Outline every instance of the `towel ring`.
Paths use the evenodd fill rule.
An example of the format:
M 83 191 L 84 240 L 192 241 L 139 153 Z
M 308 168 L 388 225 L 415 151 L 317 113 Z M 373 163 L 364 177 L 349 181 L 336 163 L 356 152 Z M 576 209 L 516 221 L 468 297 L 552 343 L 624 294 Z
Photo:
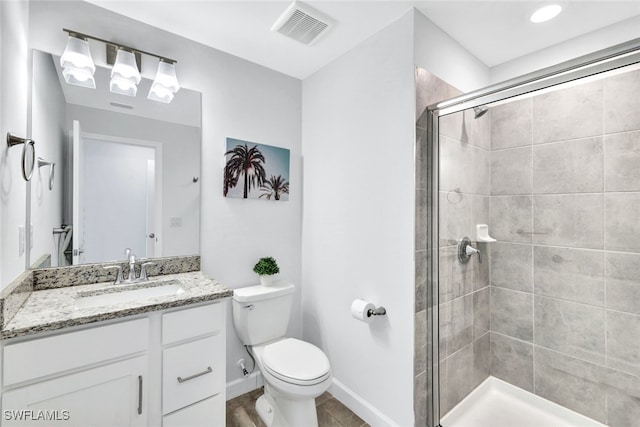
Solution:
M 22 175 L 25 181 L 29 181 L 32 177 L 35 164 L 35 146 L 34 148 L 35 141 L 29 139 L 17 137 L 10 132 L 7 132 L 7 144 L 9 148 L 10 148 L 16 145 L 23 144 L 22 157 Z

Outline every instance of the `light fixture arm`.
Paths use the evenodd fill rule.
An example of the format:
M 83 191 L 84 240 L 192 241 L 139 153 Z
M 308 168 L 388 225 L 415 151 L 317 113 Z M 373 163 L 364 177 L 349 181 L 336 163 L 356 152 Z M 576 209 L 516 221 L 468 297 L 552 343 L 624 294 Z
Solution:
M 102 42 L 103 43 L 114 46 L 117 48 L 123 49 L 131 52 L 135 52 L 157 58 L 162 61 L 172 64 L 178 63 L 176 60 L 145 51 L 117 43 L 103 39 L 83 33 L 63 28 L 63 31 L 68 33 L 69 36 L 79 38 L 85 40 L 90 39 Z

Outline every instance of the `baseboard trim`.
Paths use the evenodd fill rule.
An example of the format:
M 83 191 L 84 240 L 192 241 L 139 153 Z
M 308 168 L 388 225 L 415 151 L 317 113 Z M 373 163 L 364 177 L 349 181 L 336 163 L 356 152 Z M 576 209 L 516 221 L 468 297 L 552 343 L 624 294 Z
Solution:
M 229 400 L 254 390 L 262 386 L 263 384 L 263 380 L 261 375 L 259 371 L 257 371 L 244 378 L 240 378 L 227 383 L 226 384 L 226 400 Z
M 398 425 L 361 397 L 348 388 L 338 380 L 334 378 L 332 384 L 329 389 L 329 391 L 333 396 L 366 422 L 370 425 L 375 426 L 394 427 L 398 427 Z

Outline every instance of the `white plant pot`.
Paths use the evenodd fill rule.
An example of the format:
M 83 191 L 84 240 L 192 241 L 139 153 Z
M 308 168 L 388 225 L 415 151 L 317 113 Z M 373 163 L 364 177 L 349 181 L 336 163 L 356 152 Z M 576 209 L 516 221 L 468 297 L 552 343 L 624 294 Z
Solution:
M 259 275 L 261 285 L 264 286 L 272 286 L 273 284 L 273 275 Z

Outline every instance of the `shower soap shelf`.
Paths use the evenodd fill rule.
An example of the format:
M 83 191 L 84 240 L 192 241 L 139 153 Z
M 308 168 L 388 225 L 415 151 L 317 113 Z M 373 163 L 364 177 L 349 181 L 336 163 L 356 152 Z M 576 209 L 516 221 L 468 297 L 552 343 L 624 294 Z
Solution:
M 476 227 L 476 241 L 479 242 L 495 242 L 498 241 L 490 236 L 489 237 L 488 229 L 488 225 L 486 224 L 477 224 Z

